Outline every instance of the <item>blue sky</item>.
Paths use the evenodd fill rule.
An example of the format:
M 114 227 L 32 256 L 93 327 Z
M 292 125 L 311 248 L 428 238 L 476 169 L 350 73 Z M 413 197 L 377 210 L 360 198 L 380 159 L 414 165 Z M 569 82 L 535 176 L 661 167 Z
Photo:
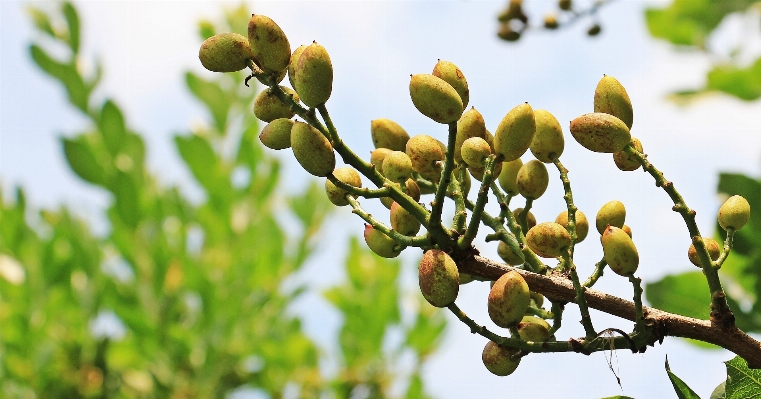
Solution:
M 595 40 L 585 37 L 586 23 L 556 32 L 535 32 L 514 45 L 497 40 L 495 18 L 505 1 L 358 1 L 249 2 L 251 11 L 271 16 L 288 34 L 292 47 L 317 40 L 329 51 L 335 71 L 333 94 L 327 105 L 344 141 L 359 154 L 370 154 L 369 120 L 382 117 L 394 119 L 412 134 L 429 134 L 443 140 L 446 129 L 418 113 L 408 97 L 409 74 L 430 73 L 438 58 L 452 61 L 464 71 L 471 90 L 471 103 L 483 114 L 491 131 L 511 108 L 525 101 L 554 113 L 566 131 L 566 149 L 562 159 L 570 170 L 576 203 L 589 217 L 604 203 L 617 198 L 624 202 L 641 258 L 638 275 L 649 282 L 668 274 L 693 269 L 685 257 L 690 238 L 679 216 L 671 211 L 667 195 L 654 187 L 651 177 L 640 172 L 622 173 L 615 168 L 610 155 L 590 153 L 573 141 L 567 130 L 568 120 L 592 110 L 593 91 L 603 73 L 621 80 L 633 101 L 635 113 L 632 134 L 640 139 L 652 162 L 674 181 L 689 205 L 698 211 L 698 222 L 705 235 L 711 232 L 719 204 L 715 191 L 718 171 L 738 171 L 758 176 L 761 165 L 761 126 L 757 123 L 761 107 L 717 95 L 683 109 L 663 99 L 669 91 L 700 86 L 709 63 L 698 54 L 672 52 L 666 44 L 648 38 L 643 19 L 643 7 L 662 2 L 618 1 L 602 10 L 603 33 Z M 142 132 L 148 144 L 148 162 L 166 184 L 178 184 L 191 194 L 196 190 L 173 148 L 171 137 L 206 117 L 184 89 L 182 72 L 189 69 L 206 75 L 197 59 L 196 21 L 220 16 L 221 1 L 89 1 L 77 3 L 84 25 L 83 53 L 101 57 L 105 67 L 104 94 L 114 98 L 125 110 L 134 130 Z M 662 366 L 667 353 L 672 369 L 700 394 L 707 397 L 724 375 L 723 361 L 732 357 L 725 351 L 700 351 L 673 337 L 644 354 L 618 353 L 612 361 L 623 383 L 623 393 L 608 368 L 605 355 L 532 355 L 525 359 L 516 373 L 506 379 L 491 376 L 479 359 L 485 341 L 452 318 L 447 338 L 424 372 L 429 391 L 439 398 L 487 397 L 522 397 L 522 393 L 539 392 L 544 396 L 587 398 L 624 394 L 635 397 L 659 397 L 672 390 Z M 25 2 L 0 1 L 0 183 L 5 191 L 16 185 L 24 186 L 33 207 L 47 207 L 65 203 L 98 225 L 97 210 L 111 199 L 76 179 L 65 166 L 57 138 L 77 131 L 86 125 L 66 103 L 62 90 L 32 66 L 26 48 L 33 34 L 23 10 Z M 306 329 L 325 344 L 340 321 L 323 303 L 310 313 L 310 303 L 302 303 L 294 310 L 304 315 Z M 318 265 L 342 262 L 343 246 L 335 239 L 300 277 L 326 287 L 342 277 L 339 270 L 323 271 Z M 485 302 L 487 283 L 465 285 L 457 302 L 470 315 L 488 325 Z M 551 220 L 563 209 L 561 182 L 556 177 L 533 211 L 541 222 Z M 603 251 L 593 238 L 577 247 L 577 263 L 583 276 L 589 273 Z M 331 224 L 339 236 L 360 235 L 363 223 L 342 208 Z M 296 190 L 309 179 L 286 151 L 282 153 L 288 190 Z M 601 289 L 628 299 L 631 288 L 625 279 L 607 275 L 598 285 Z M 560 337 L 583 335 L 576 311 L 569 306 Z M 554 1 L 527 1 L 527 9 L 536 18 L 554 7 Z M 595 314 L 596 325 L 631 329 L 628 322 Z M 714 42 L 719 45 L 737 40 L 734 28 L 728 24 Z M 496 244 L 478 247 L 485 254 L 496 257 Z M 404 254 L 411 271 L 418 253 Z M 415 287 L 413 273 L 405 284 Z

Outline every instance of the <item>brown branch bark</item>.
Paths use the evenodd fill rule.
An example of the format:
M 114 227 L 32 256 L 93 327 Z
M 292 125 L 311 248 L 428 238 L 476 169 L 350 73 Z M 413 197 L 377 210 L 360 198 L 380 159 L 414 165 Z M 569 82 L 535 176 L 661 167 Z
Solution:
M 643 308 L 646 325 L 650 328 L 654 328 L 660 341 L 667 336 L 671 336 L 695 339 L 720 346 L 744 358 L 750 368 L 761 369 L 761 343 L 757 341 L 735 326 L 682 316 L 645 306 Z M 545 276 L 501 264 L 480 256 L 472 256 L 465 259 L 457 259 L 460 271 L 485 278 L 495 280 L 508 271 L 515 270 L 523 276 L 532 291 L 538 292 L 554 301 L 575 302 L 575 293 L 571 280 L 563 276 Z M 588 306 L 594 309 L 635 322 L 635 311 L 633 302 L 592 289 L 586 289 L 585 296 Z

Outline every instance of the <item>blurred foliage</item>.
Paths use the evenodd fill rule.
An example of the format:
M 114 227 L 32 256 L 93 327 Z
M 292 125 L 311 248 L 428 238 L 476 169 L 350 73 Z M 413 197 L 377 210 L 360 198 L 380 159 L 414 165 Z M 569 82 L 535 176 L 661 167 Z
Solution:
M 89 226 L 64 207 L 36 212 L 28 209 L 22 188 L 13 195 L 0 192 L 0 398 L 221 398 L 240 388 L 255 388 L 268 397 L 354 397 L 360 392 L 370 392 L 365 397 L 392 397 L 392 383 L 406 388 L 405 397 L 425 398 L 420 372 L 421 363 L 436 349 L 445 326 L 443 315 L 424 305 L 407 311 L 410 322 L 401 321 L 400 262 L 381 259 L 352 240 L 346 262 L 348 281 L 324 293 L 344 319 L 338 340 L 343 360 L 334 376 L 319 367 L 326 354 L 302 329 L 301 321 L 288 310 L 311 286 L 283 290 L 283 280 L 294 275 L 312 258 L 331 207 L 322 190 L 313 183 L 300 193 L 286 197 L 277 190 L 281 179 L 279 162 L 264 153 L 257 139 L 258 126 L 251 110 L 255 91 L 243 86 L 243 72 L 206 77 L 186 72 L 186 87 L 207 109 L 211 123 L 175 137 L 176 149 L 205 195 L 199 204 L 187 199 L 177 187 L 164 187 L 145 164 L 146 146 L 113 99 L 99 101 L 92 96 L 101 77 L 100 62 L 89 76 L 81 74 L 80 23 L 75 7 L 68 2 L 46 9 L 28 9 L 41 39 L 29 46 L 33 61 L 66 90 L 70 103 L 89 120 L 89 128 L 60 139 L 66 160 L 77 177 L 110 194 L 111 202 L 105 212 L 109 227 L 105 236 L 93 235 Z M 244 31 L 251 11 L 242 7 L 228 10 L 223 24 L 200 23 L 200 40 L 218 31 Z M 396 366 L 400 355 L 410 353 L 415 360 L 411 369 L 401 373 Z M 391 349 L 382 346 L 392 330 L 402 331 L 404 340 Z M 278 220 L 285 215 L 298 221 L 296 228 L 285 230 Z M 66 59 L 54 56 L 64 48 Z
M 761 54 L 755 52 L 749 37 L 761 35 L 761 3 L 755 0 L 674 0 L 669 6 L 661 8 L 648 8 L 645 13 L 648 29 L 653 37 L 667 41 L 682 50 L 693 50 L 703 52 L 713 63 L 707 74 L 704 87 L 684 90 L 673 93 L 672 99 L 682 102 L 691 100 L 702 94 L 713 92 L 721 92 L 746 101 L 757 100 L 761 95 Z M 721 26 L 728 23 L 742 24 L 742 32 L 735 45 L 725 54 L 721 54 L 712 42 Z M 728 21 L 734 17 L 734 21 Z

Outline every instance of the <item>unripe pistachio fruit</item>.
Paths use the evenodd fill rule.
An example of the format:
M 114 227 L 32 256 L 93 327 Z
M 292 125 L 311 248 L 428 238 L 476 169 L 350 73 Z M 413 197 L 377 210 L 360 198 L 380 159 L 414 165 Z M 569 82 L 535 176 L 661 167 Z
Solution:
M 462 114 L 457 123 L 457 130 L 455 144 L 454 158 L 457 163 L 463 162 L 461 151 L 462 145 L 467 139 L 475 137 L 485 138 L 486 132 L 485 122 L 482 115 L 473 107 Z
M 295 88 L 296 86 L 295 81 L 295 77 L 298 65 L 299 58 L 303 52 L 307 47 L 307 45 L 300 45 L 292 54 L 288 66 L 287 71 L 291 87 Z
M 500 154 L 504 157 L 503 161 L 507 162 L 515 160 L 519 158 L 529 149 L 535 133 L 536 128 L 536 124 L 533 110 L 528 103 L 524 103 L 515 107 L 507 113 L 498 126 L 494 134 L 495 138 L 494 145 L 496 153 Z
M 290 137 L 292 128 L 294 124 L 293 120 L 286 118 L 279 118 L 272 121 L 265 126 L 259 136 L 260 141 L 267 147 L 271 149 L 278 150 L 290 148 Z
M 459 273 L 459 280 L 460 278 L 459 284 L 462 285 L 467 284 L 475 280 L 476 279 L 472 276 L 474 275 L 463 273 Z
M 733 229 L 736 231 L 742 228 L 748 221 L 750 217 L 750 206 L 747 200 L 743 197 L 739 195 L 734 195 L 725 201 L 719 209 L 718 217 L 718 221 L 720 225 L 724 230 Z
M 616 165 L 620 170 L 625 171 L 632 171 L 636 170 L 641 166 L 639 162 L 635 157 L 628 154 L 624 151 L 619 151 L 614 153 L 613 154 L 613 158 Z M 631 143 L 638 152 L 642 153 L 643 149 L 642 145 L 639 139 L 635 138 L 632 138 Z
M 529 323 L 533 324 L 537 324 L 542 326 L 547 330 L 548 330 L 552 327 L 547 323 L 547 321 L 541 318 L 531 315 L 527 315 L 525 316 L 524 316 L 519 324 L 519 326 L 522 324 L 529 324 Z M 532 294 L 534 294 L 533 290 Z M 542 294 L 537 294 L 540 295 Z M 533 295 L 532 296 L 533 299 Z
M 460 117 L 464 109 L 460 96 L 454 88 L 448 83 L 440 78 L 430 74 L 411 75 L 409 88 L 411 99 L 416 108 L 424 115 L 439 123 L 446 124 L 457 121 Z
M 282 30 L 273 20 L 266 16 L 253 14 L 248 24 L 248 40 L 256 64 L 268 73 L 279 73 L 287 69 L 290 60 L 291 52 L 289 43 L 287 38 Z
M 392 229 L 404 235 L 413 236 L 419 232 L 421 224 L 417 219 L 404 208 L 394 201 L 390 208 L 390 220 Z
M 485 167 L 480 168 L 474 167 L 468 167 L 471 176 L 472 176 L 479 181 L 483 181 L 483 177 L 486 170 Z M 502 166 L 502 162 L 496 163 L 493 172 L 492 176 L 492 180 L 496 180 L 501 173 Z
M 537 225 L 530 229 L 526 235 L 526 242 L 530 249 L 540 256 L 547 258 L 552 258 L 561 256 L 571 244 L 571 239 L 567 230 L 560 224 L 552 222 L 546 222 Z
M 523 164 L 520 158 L 512 161 L 502 163 L 503 167 L 498 179 L 500 187 L 508 194 L 515 195 L 519 194 L 519 190 L 517 184 L 517 175 Z
M 547 329 L 544 325 L 538 323 L 526 322 L 521 321 L 518 325 L 518 330 L 520 338 L 525 341 L 541 342 L 548 341 L 551 337 L 548 327 Z
M 295 114 L 288 105 L 284 103 L 278 98 L 276 96 L 271 88 L 267 88 L 258 95 L 255 100 L 253 110 L 256 117 L 261 120 L 266 122 L 270 122 L 276 119 L 282 118 L 291 119 Z M 287 95 L 289 94 L 293 96 L 293 100 L 297 103 L 299 102 L 299 97 L 297 93 L 288 87 L 280 86 L 280 88 Z
M 706 248 L 712 261 L 716 261 L 719 257 L 721 253 L 721 248 L 718 242 L 711 238 L 703 238 L 703 241 Z M 688 250 L 688 258 L 692 264 L 696 266 L 701 267 L 700 260 L 697 250 L 694 244 L 691 244 Z
M 461 149 L 462 159 L 468 166 L 476 168 L 484 168 L 486 159 L 491 153 L 491 149 L 487 142 L 483 138 L 477 137 L 471 137 L 463 142 Z
M 291 145 L 294 155 L 301 166 L 308 172 L 313 175 L 320 177 L 325 177 L 335 169 L 335 155 L 331 143 L 321 132 L 305 123 L 301 122 L 295 122 L 291 132 Z
M 410 137 L 408 133 L 398 124 L 390 119 L 380 118 L 371 121 L 371 136 L 376 149 L 381 148 L 387 148 L 396 151 L 405 151 L 406 147 L 406 144 Z
M 419 265 L 419 285 L 424 298 L 432 305 L 438 307 L 444 307 L 454 302 L 457 297 L 459 289 L 459 274 L 457 266 L 452 258 L 446 252 L 436 249 L 426 251 Z
M 608 226 L 605 230 L 602 236 L 602 244 L 605 260 L 613 271 L 622 276 L 627 276 L 635 273 L 638 267 L 639 259 L 637 250 L 631 238 L 620 228 L 612 226 Z
M 382 174 L 383 173 L 382 169 L 382 165 L 384 160 L 386 156 L 392 152 L 392 150 L 387 148 L 378 148 L 372 151 L 371 150 L 371 155 L 370 162 L 375 168 L 377 170 Z
M 402 188 L 402 191 L 413 199 L 414 201 L 418 202 L 420 199 L 421 191 L 418 185 L 414 180 L 410 178 L 405 183 L 405 187 Z M 389 197 L 381 197 L 380 199 L 382 204 L 388 209 L 390 209 L 393 203 L 393 199 Z M 391 183 L 397 187 L 401 187 L 400 183 Z
M 559 0 L 558 5 L 558 7 L 562 10 L 566 11 L 571 9 L 572 7 L 572 1 L 570 0 Z
M 498 376 L 506 376 L 511 374 L 516 370 L 520 363 L 521 358 L 512 359 L 512 356 L 518 353 L 519 349 L 501 347 L 492 341 L 489 341 L 484 348 L 482 355 L 482 360 L 486 368 L 492 373 Z
M 486 128 L 484 138 L 490 146 L 492 153 L 496 152 L 495 151 L 494 146 L 494 135 L 487 129 Z
M 623 225 L 623 226 L 621 229 L 631 238 L 633 238 L 632 232 L 631 228 L 627 225 Z
M 626 214 L 625 206 L 622 202 L 615 200 L 602 205 L 596 216 L 596 228 L 601 235 L 603 234 L 607 226 L 612 226 L 622 228 L 624 225 Z
M 595 112 L 582 115 L 571 121 L 570 127 L 571 133 L 578 143 L 584 147 L 594 152 L 607 153 L 614 153 L 623 149 L 631 140 L 631 135 L 628 128 L 625 123 L 616 117 L 608 114 Z
M 549 175 L 546 166 L 538 160 L 531 160 L 523 165 L 519 171 L 517 177 L 517 185 L 520 193 L 524 198 L 537 199 L 543 195 L 547 188 L 549 183 Z
M 559 158 L 564 149 L 564 139 L 561 126 L 555 117 L 549 112 L 545 110 L 535 110 L 534 114 L 536 126 L 536 130 L 530 146 L 531 153 L 540 161 L 544 163 L 552 163 L 554 158 Z
M 633 120 L 633 110 L 631 101 L 625 89 L 618 80 L 605 74 L 602 79 L 599 81 L 594 94 L 594 112 L 600 112 L 612 115 L 624 122 L 629 129 L 631 129 Z
M 533 227 L 537 225 L 537 220 L 533 213 L 529 210 L 526 217 L 527 227 L 529 229 Z M 519 220 L 519 216 L 522 212 L 524 208 L 520 207 L 518 208 L 517 208 L 512 211 L 514 216 L 516 220 Z
M 413 169 L 428 180 L 438 180 L 438 175 L 440 175 L 441 167 L 436 163 L 444 160 L 444 154 L 436 139 L 427 135 L 416 135 L 407 142 L 406 149 L 406 153 L 411 160 Z
M 589 223 L 584 213 L 579 210 L 577 210 L 575 214 L 575 224 L 577 239 L 577 243 L 582 242 L 588 234 L 589 228 Z M 557 217 L 555 221 L 557 223 L 568 229 L 568 212 L 567 210 L 560 213 Z
M 408 155 L 401 151 L 393 151 L 384 158 L 382 166 L 383 173 L 385 177 L 394 182 L 405 182 L 412 174 L 412 163 Z
M 515 325 L 521 321 L 528 307 L 530 300 L 530 295 L 528 286 L 523 277 L 517 271 L 509 271 L 501 276 L 492 286 L 488 299 L 488 313 L 493 322 L 498 326 L 505 328 Z
M 376 254 L 385 258 L 396 258 L 401 252 L 400 246 L 391 238 L 382 232 L 373 228 L 370 224 L 365 226 L 364 235 L 365 241 L 369 248 Z
M 222 33 L 211 36 L 202 43 L 199 52 L 199 58 L 203 66 L 207 69 L 214 72 L 234 72 L 247 68 L 247 60 L 252 59 L 253 55 L 250 46 L 246 37 L 236 33 Z
M 557 20 L 557 16 L 553 13 L 546 15 L 544 21 L 544 27 L 547 29 L 557 29 L 559 25 Z
M 316 107 L 327 102 L 332 92 L 333 72 L 332 64 L 328 53 L 324 47 L 320 45 L 315 41 L 303 50 L 299 57 L 293 78 L 294 88 L 301 98 L 301 101 L 309 107 Z
M 452 86 L 457 92 L 462 102 L 463 108 L 467 107 L 469 100 L 469 91 L 467 82 L 461 70 L 454 64 L 448 61 L 439 60 L 433 70 L 432 75 L 440 78 Z
M 362 183 L 361 178 L 358 172 L 352 168 L 347 166 L 337 168 L 332 172 L 336 179 L 342 182 L 355 187 L 362 188 Z M 345 196 L 348 192 L 338 187 L 332 182 L 330 180 L 326 180 L 325 185 L 325 190 L 328 198 L 335 206 L 344 206 L 349 205 L 349 203 Z
M 509 265 L 516 266 L 524 263 L 524 259 L 522 258 L 522 254 L 516 253 L 508 244 L 501 240 L 498 245 L 497 251 L 499 256 Z

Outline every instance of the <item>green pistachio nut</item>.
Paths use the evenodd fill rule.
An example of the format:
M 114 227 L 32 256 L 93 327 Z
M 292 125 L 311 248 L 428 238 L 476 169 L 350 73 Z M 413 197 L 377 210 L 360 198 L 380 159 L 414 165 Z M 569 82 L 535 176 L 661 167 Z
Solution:
M 309 107 L 316 107 L 326 103 L 332 93 L 333 69 L 330 58 L 326 49 L 315 41 L 304 50 L 298 58 L 298 61 L 293 78 L 294 88 L 301 98 L 301 101 Z
M 626 276 L 631 275 L 636 272 L 639 261 L 638 252 L 630 236 L 620 228 L 612 226 L 608 226 L 604 231 L 602 238 L 602 244 L 605 260 L 613 271 L 622 276 Z
M 516 266 L 524 263 L 524 260 L 521 255 L 515 252 L 508 244 L 501 240 L 498 245 L 497 251 L 499 256 L 504 260 L 507 265 Z
M 419 265 L 419 285 L 423 296 L 430 304 L 436 307 L 444 307 L 454 302 L 457 297 L 459 289 L 459 274 L 457 266 L 453 259 L 444 251 L 436 249 L 426 251 Z
M 406 236 L 413 236 L 417 234 L 421 227 L 421 223 L 411 214 L 397 203 L 394 201 L 390 208 L 390 220 L 392 229 Z
M 515 195 L 519 194 L 519 190 L 517 184 L 517 175 L 523 164 L 520 158 L 512 161 L 502 163 L 503 167 L 498 179 L 500 187 L 508 194 Z
M 520 338 L 525 341 L 538 342 L 544 342 L 550 340 L 551 336 L 548 328 L 541 324 L 521 321 L 518 325 L 518 330 Z
M 419 201 L 421 194 L 420 189 L 416 182 L 412 179 L 408 179 L 405 184 L 405 187 L 401 190 L 411 197 L 416 201 Z M 388 209 L 391 209 L 391 207 L 394 202 L 392 198 L 388 197 L 381 197 L 380 199 L 382 204 Z M 401 184 L 399 183 L 391 183 L 400 188 Z
M 559 0 L 558 3 L 558 7 L 562 10 L 566 11 L 571 10 L 572 6 L 572 0 Z
M 460 186 L 460 191 L 466 198 L 471 188 L 472 183 L 470 174 L 467 171 L 467 165 L 463 163 L 463 164 L 456 165 L 453 171 L 453 176 L 458 182 Z M 454 193 L 452 193 L 453 186 L 449 185 L 447 188 L 447 195 L 450 196 Z M 465 173 L 461 172 L 465 171 Z
M 413 169 L 426 179 L 437 181 L 441 172 L 441 168 L 439 162 L 444 160 L 444 155 L 438 142 L 435 138 L 427 135 L 415 135 L 407 142 L 406 149 L 406 153 L 411 160 Z
M 371 155 L 370 162 L 381 174 L 383 173 L 382 169 L 382 165 L 384 160 L 386 156 L 392 152 L 392 150 L 385 148 L 378 148 L 372 151 L 371 150 Z
M 248 39 L 256 64 L 268 73 L 280 73 L 288 68 L 291 52 L 288 40 L 281 28 L 271 19 L 263 15 L 253 14 L 248 23 Z
M 529 199 L 537 199 L 541 197 L 547 189 L 549 182 L 549 175 L 546 167 L 540 160 L 531 160 L 522 166 L 517 175 L 517 184 L 519 193 L 525 198 Z
M 748 221 L 750 217 L 750 206 L 747 200 L 743 197 L 739 195 L 734 195 L 725 201 L 723 205 L 720 207 L 718 215 L 718 221 L 721 227 L 725 230 L 733 229 L 736 231 L 742 228 Z
M 270 122 L 276 119 L 282 118 L 291 119 L 295 114 L 288 105 L 284 103 L 278 98 L 276 96 L 271 88 L 266 88 L 255 98 L 253 110 L 256 117 L 261 120 L 266 122 Z M 287 95 L 292 95 L 295 102 L 299 103 L 299 96 L 291 89 L 281 85 L 280 88 Z
M 623 225 L 623 226 L 621 229 L 631 238 L 633 238 L 632 232 L 631 228 L 627 225 Z
M 232 72 L 239 71 L 247 67 L 247 61 L 254 57 L 246 37 L 236 33 L 222 33 L 211 36 L 202 43 L 199 52 L 199 58 L 203 66 L 207 69 L 213 72 Z
M 364 235 L 365 241 L 368 247 L 377 255 L 386 258 L 396 258 L 401 252 L 400 246 L 391 238 L 382 232 L 373 228 L 371 225 L 365 225 Z
M 456 65 L 448 61 L 439 60 L 433 70 L 432 75 L 442 79 L 452 86 L 457 92 L 462 102 L 463 108 L 467 107 L 469 100 L 469 91 L 467 82 L 463 73 Z
M 371 121 L 371 135 L 375 148 L 387 148 L 396 151 L 405 151 L 407 142 L 410 138 L 409 134 L 398 124 L 390 119 L 380 118 Z
M 463 104 L 459 94 L 450 84 L 440 78 L 430 74 L 417 74 L 411 76 L 409 88 L 411 99 L 416 108 L 424 115 L 439 123 L 446 124 L 457 121 L 463 113 Z
M 536 125 L 536 130 L 530 146 L 530 150 L 535 157 L 540 161 L 544 163 L 552 163 L 554 158 L 559 158 L 563 152 L 564 148 L 564 139 L 561 126 L 555 117 L 549 112 L 545 110 L 535 110 L 534 114 Z
M 466 111 L 457 122 L 457 131 L 455 143 L 455 161 L 458 163 L 464 162 L 461 154 L 461 147 L 466 140 L 474 137 L 485 138 L 486 134 L 486 130 L 484 118 L 474 107 Z
M 530 293 L 531 298 L 534 302 L 536 307 L 542 307 L 542 306 L 544 302 L 544 297 L 542 294 L 532 291 Z M 541 319 L 539 319 L 543 321 L 545 320 Z M 549 329 L 549 326 L 546 327 Z
M 294 124 L 293 120 L 286 118 L 280 118 L 270 121 L 263 129 L 259 136 L 260 141 L 267 147 L 271 149 L 278 150 L 290 148 L 291 144 L 290 141 L 291 131 Z
M 616 165 L 620 170 L 625 171 L 632 171 L 636 170 L 641 166 L 639 162 L 635 157 L 628 154 L 624 151 L 619 151 L 614 153 L 613 154 L 613 158 Z M 638 152 L 643 153 L 643 148 L 641 142 L 636 138 L 632 138 L 631 143 Z
M 526 216 L 527 227 L 529 228 L 529 229 L 537 225 L 537 220 L 533 213 L 529 210 Z M 518 207 L 520 208 L 517 208 L 512 211 L 514 216 L 517 221 L 519 216 L 523 211 L 525 209 L 522 207 Z
M 571 133 L 578 143 L 589 150 L 601 153 L 614 153 L 623 150 L 626 145 L 630 143 L 631 139 L 631 135 L 628 128 L 624 122 L 611 114 L 595 112 L 582 115 L 571 121 L 570 128 Z
M 321 132 L 305 123 L 301 122 L 295 122 L 291 132 L 291 145 L 294 155 L 301 166 L 308 172 L 313 175 L 320 177 L 325 177 L 334 170 L 336 161 L 332 146 L 330 142 Z
M 598 232 L 602 235 L 608 225 L 621 228 L 624 226 L 626 214 L 625 206 L 622 202 L 615 200 L 602 205 L 596 216 L 596 227 Z
M 549 29 L 553 30 L 558 28 L 559 24 L 557 19 L 557 15 L 553 13 L 549 13 L 545 15 L 544 20 L 544 28 Z
M 530 302 L 530 297 L 529 288 L 523 277 L 517 271 L 509 271 L 501 276 L 493 285 L 489 294 L 488 301 L 488 312 L 490 317 L 495 324 L 501 327 L 506 328 L 517 325 L 523 317 Z
M 486 159 L 491 153 L 491 149 L 488 143 L 483 138 L 477 137 L 471 137 L 463 142 L 461 149 L 462 159 L 468 166 L 476 168 L 484 168 Z
M 394 182 L 404 182 L 411 177 L 413 169 L 412 168 L 412 162 L 409 156 L 405 152 L 399 151 L 393 151 L 384 158 L 382 166 L 383 174 L 385 177 Z
M 475 280 L 474 276 L 470 274 L 463 273 L 459 273 L 459 284 L 462 285 L 467 284 Z
M 615 116 L 626 124 L 626 125 L 631 130 L 633 119 L 633 110 L 631 101 L 625 89 L 618 80 L 605 74 L 596 87 L 594 97 L 594 112 L 599 112 L 609 114 Z
M 712 261 L 716 261 L 719 257 L 721 253 L 721 247 L 717 241 L 711 238 L 703 238 L 703 241 L 706 248 Z M 688 250 L 688 258 L 692 264 L 696 266 L 701 267 L 699 256 L 696 248 L 694 244 L 691 244 Z
M 588 234 L 589 230 L 589 223 L 584 213 L 579 210 L 577 210 L 575 214 L 575 229 L 577 237 L 577 243 L 581 242 L 585 239 Z M 557 223 L 568 229 L 568 212 L 567 210 L 560 213 L 557 217 L 555 221 Z
M 516 370 L 520 363 L 521 358 L 517 356 L 514 360 L 512 356 L 518 354 L 519 350 L 514 348 L 509 348 L 501 347 L 492 341 L 489 341 L 484 348 L 482 355 L 482 360 L 486 368 L 492 373 L 498 376 L 507 376 L 511 374 Z
M 490 147 L 493 154 L 495 152 L 494 143 L 494 136 L 488 129 L 486 130 L 485 131 L 485 135 L 484 139 L 486 140 Z
M 532 324 L 537 324 L 543 326 L 548 331 L 551 327 L 547 321 L 541 318 L 531 315 L 524 316 L 519 324 Z M 543 297 L 539 294 L 532 292 L 532 300 L 534 297 L 533 293 L 539 295 L 543 301 Z M 536 306 L 541 306 L 540 304 Z
M 472 176 L 479 181 L 483 181 L 483 177 L 485 172 L 485 167 L 478 168 L 476 167 L 468 167 L 471 176 Z M 497 163 L 494 168 L 492 176 L 493 180 L 497 179 L 501 173 L 502 167 L 502 163 Z
M 536 123 L 533 110 L 528 103 L 524 103 L 515 107 L 507 113 L 498 126 L 494 134 L 495 137 L 494 142 L 495 152 L 503 156 L 503 161 L 507 162 L 515 160 L 521 157 L 529 148 L 533 139 L 536 129 Z
M 336 179 L 342 182 L 355 187 L 362 188 L 362 183 L 361 178 L 358 172 L 354 169 L 347 166 L 337 168 L 332 172 Z M 350 204 L 346 198 L 347 191 L 337 187 L 330 180 L 326 180 L 325 185 L 325 190 L 328 198 L 335 206 L 345 206 Z
M 296 88 L 295 81 L 295 77 L 298 65 L 299 58 L 303 52 L 307 47 L 307 45 L 301 45 L 292 53 L 287 70 L 287 72 L 291 86 L 291 87 Z
M 567 230 L 560 224 L 553 222 L 546 222 L 537 225 L 530 229 L 526 235 L 526 242 L 530 249 L 540 256 L 547 258 L 554 258 L 563 255 L 567 250 L 571 243 L 571 237 Z

